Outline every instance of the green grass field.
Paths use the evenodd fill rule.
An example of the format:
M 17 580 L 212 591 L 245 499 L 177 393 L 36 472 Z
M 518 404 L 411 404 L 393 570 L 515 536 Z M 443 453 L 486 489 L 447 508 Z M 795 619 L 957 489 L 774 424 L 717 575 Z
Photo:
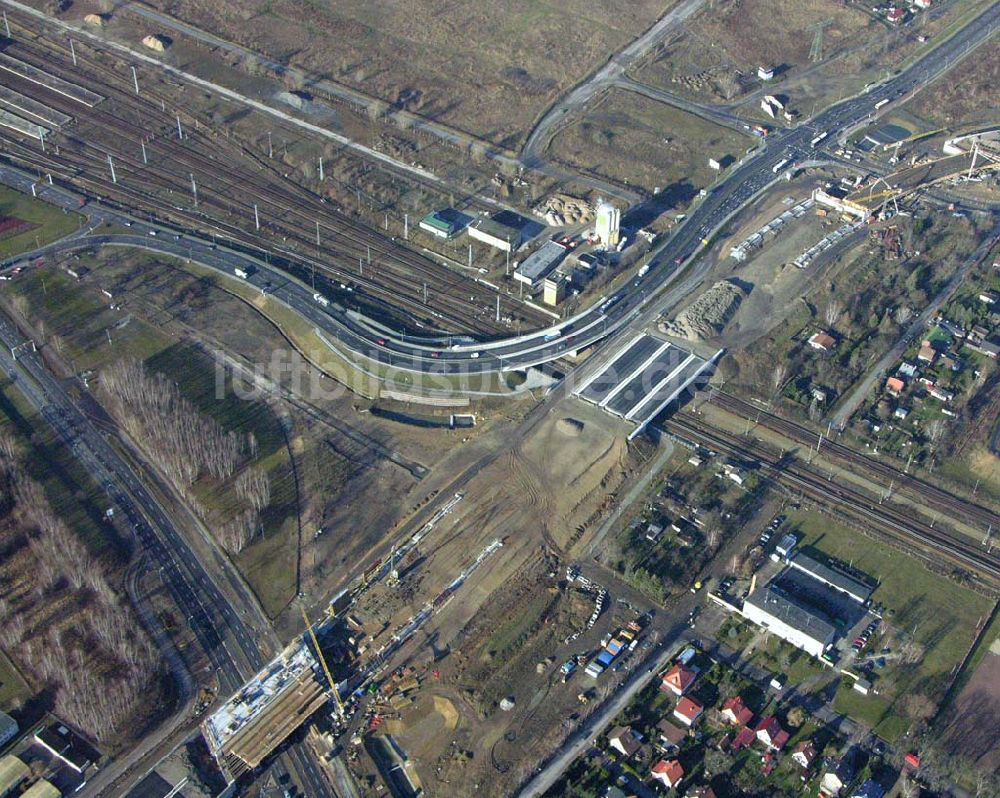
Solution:
M 976 628 L 991 611 L 992 601 L 959 585 L 947 578 L 930 572 L 919 560 L 864 536 L 823 515 L 801 511 L 791 511 L 788 518 L 804 536 L 799 545 L 811 545 L 828 555 L 848 563 L 878 580 L 879 585 L 871 599 L 886 606 L 885 623 L 924 647 L 924 657 L 914 665 L 888 667 L 883 671 L 876 671 L 883 679 L 895 681 L 895 689 L 880 696 L 863 696 L 842 685 L 834 705 L 836 709 L 871 724 L 880 735 L 892 740 L 905 730 L 906 722 L 899 714 L 898 701 L 910 693 L 923 693 L 937 702 L 942 698 L 951 673 L 962 660 L 974 639 Z
M 298 529 L 298 495 L 291 457 L 280 420 L 265 402 L 240 399 L 233 390 L 232 382 L 224 372 L 220 375 L 213 360 L 198 348 L 187 344 L 176 344 L 155 354 L 146 361 L 147 368 L 160 373 L 177 385 L 182 394 L 202 413 L 212 418 L 225 430 L 243 434 L 252 433 L 258 442 L 259 454 L 256 464 L 267 471 L 271 481 L 271 502 L 261 515 L 262 536 L 236 556 L 236 561 L 268 613 L 277 614 L 296 593 L 295 566 Z M 228 481 L 222 483 L 204 480 L 193 486 L 198 500 L 208 511 L 210 520 L 222 521 L 240 510 L 241 505 Z
M 9 712 L 12 708 L 30 697 L 31 691 L 24 679 L 6 655 L 0 652 L 0 710 Z
M 84 217 L 74 213 L 65 213 L 59 208 L 5 186 L 0 186 L 0 216 L 11 216 L 36 225 L 33 229 L 0 240 L 0 258 L 6 258 L 37 248 L 67 235 L 78 229 Z
M 42 322 L 49 342 L 62 347 L 62 352 L 76 371 L 95 370 L 128 355 L 144 360 L 170 345 L 171 339 L 159 330 L 124 311 L 113 311 L 92 286 L 84 287 L 64 272 L 47 268 L 43 270 L 33 269 L 6 285 L 3 290 L 8 297 L 20 297 L 25 313 L 35 322 Z M 82 255 L 80 264 L 85 265 L 94 259 Z
M 102 301 L 94 283 L 79 283 L 60 270 L 48 268 L 30 271 L 4 288 L 34 321 L 43 323 L 51 347 L 56 336 L 63 354 L 78 373 L 90 370 L 98 372 L 105 366 L 122 358 L 134 357 L 145 362 L 149 369 L 163 373 L 197 409 L 216 420 L 225 429 L 253 433 L 259 445 L 259 464 L 267 470 L 271 479 L 271 502 L 261 515 L 264 534 L 237 556 L 236 561 L 267 612 L 275 614 L 295 595 L 298 501 L 293 469 L 280 421 L 265 403 L 238 400 L 227 378 L 223 396 L 216 397 L 216 369 L 213 361 L 199 350 L 186 344 L 179 344 L 160 329 L 122 309 L 115 311 Z M 195 497 L 207 510 L 209 527 L 215 519 L 225 519 L 236 510 L 238 502 L 230 485 L 204 482 L 192 486 Z M 102 264 L 100 255 L 81 254 L 79 263 L 96 268 Z M 139 260 L 137 268 L 154 268 L 155 261 Z M 97 276 L 97 285 L 103 285 L 104 277 Z

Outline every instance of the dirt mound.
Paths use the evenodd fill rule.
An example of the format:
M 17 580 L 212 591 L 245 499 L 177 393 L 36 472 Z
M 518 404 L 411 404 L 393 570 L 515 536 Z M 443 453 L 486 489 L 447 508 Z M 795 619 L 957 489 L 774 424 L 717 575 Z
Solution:
M 736 312 L 747 293 L 741 286 L 727 280 L 718 282 L 702 294 L 673 320 L 660 325 L 660 329 L 666 334 L 694 341 L 715 337 L 719 335 Z
M 583 422 L 569 417 L 561 418 L 557 423 L 557 429 L 560 433 L 569 437 L 577 437 L 582 434 L 584 427 Z
M 453 702 L 447 698 L 442 696 L 434 696 L 433 699 L 434 708 L 444 721 L 445 728 L 449 731 L 453 731 L 457 726 L 459 717 L 458 712 Z

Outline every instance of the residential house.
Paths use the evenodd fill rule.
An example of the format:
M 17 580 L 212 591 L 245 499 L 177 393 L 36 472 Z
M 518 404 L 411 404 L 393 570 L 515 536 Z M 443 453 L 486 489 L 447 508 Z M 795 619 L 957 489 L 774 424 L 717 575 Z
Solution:
M 933 363 L 937 357 L 937 352 L 929 340 L 924 340 L 922 343 L 917 355 L 918 360 L 928 363 Z
M 608 736 L 609 746 L 628 758 L 634 757 L 641 747 L 640 741 L 630 727 L 618 727 L 612 729 Z
M 897 372 L 907 378 L 912 378 L 916 376 L 917 370 L 916 364 L 903 361 L 898 367 Z
M 817 332 L 808 339 L 808 343 L 811 348 L 820 351 L 830 351 L 836 347 L 836 339 L 825 332 Z
M 793 750 L 792 757 L 795 762 L 804 770 L 810 769 L 817 756 L 817 751 L 815 745 L 812 740 L 804 740 L 797 744 Z
M 870 778 L 853 791 L 851 798 L 884 798 L 886 790 L 878 783 Z
M 752 745 L 756 738 L 754 730 L 750 726 L 745 726 L 736 734 L 731 743 L 730 748 L 733 753 L 737 752 Z
M 912 0 L 913 7 L 923 10 L 929 9 L 932 4 L 932 0 Z
M 979 294 L 979 300 L 985 304 L 990 305 L 994 305 L 998 300 L 998 294 L 994 292 L 990 291 L 985 291 Z
M 673 716 L 687 726 L 692 726 L 703 713 L 703 706 L 698 702 L 686 696 L 681 698 L 673 712 Z
M 669 719 L 665 718 L 658 723 L 657 727 L 660 745 L 666 750 L 678 749 L 687 735 L 687 730 L 680 727 L 673 723 Z
M 647 528 L 645 537 L 647 541 L 654 542 L 662 535 L 664 528 L 662 525 L 654 523 L 650 523 Z
M 717 798 L 716 794 L 711 786 L 702 785 L 686 791 L 685 798 Z
M 919 769 L 921 760 L 918 754 L 909 751 L 904 758 L 904 765 L 908 770 L 915 771 Z
M 967 342 L 968 348 L 978 352 L 991 359 L 997 359 L 1000 354 L 1000 344 L 992 341 L 983 340 L 978 343 L 971 341 Z
M 788 732 L 783 729 L 778 719 L 773 715 L 760 721 L 755 730 L 757 739 L 769 748 L 773 750 L 781 750 L 787 742 L 790 736 Z
M 651 774 L 652 778 L 658 781 L 668 789 L 672 789 L 678 786 L 683 778 L 684 772 L 683 768 L 678 760 L 665 760 L 661 759 L 651 767 Z
M 749 724 L 753 717 L 753 713 L 746 705 L 741 696 L 734 696 L 727 700 L 722 706 L 721 713 L 728 723 L 738 726 L 745 726 Z
M 893 7 L 887 12 L 886 17 L 889 23 L 898 25 L 903 23 L 906 19 L 908 13 L 906 8 L 900 7 Z
M 901 379 L 897 377 L 891 377 L 887 379 L 886 386 L 886 391 L 892 396 L 897 397 L 901 395 L 905 388 L 905 382 Z
M 678 696 L 682 696 L 689 689 L 696 679 L 697 675 L 697 671 L 680 664 L 675 664 L 662 676 L 661 688 L 662 690 L 671 692 Z
M 821 798 L 835 798 L 841 795 L 843 790 L 854 778 L 857 772 L 859 753 L 857 748 L 852 746 L 841 758 L 833 769 L 826 772 L 822 778 L 819 791 Z
M 935 387 L 929 391 L 930 395 L 936 399 L 943 402 L 951 402 L 954 398 L 954 394 L 939 387 Z
M 901 420 L 905 420 L 909 414 L 909 410 L 906 408 L 901 406 L 896 408 L 894 412 L 894 417 Z

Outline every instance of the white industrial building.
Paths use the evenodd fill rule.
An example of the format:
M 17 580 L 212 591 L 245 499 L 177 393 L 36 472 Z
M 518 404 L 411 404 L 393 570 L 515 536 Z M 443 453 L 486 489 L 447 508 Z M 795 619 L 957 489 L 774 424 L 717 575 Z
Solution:
M 776 587 L 766 586 L 752 592 L 744 601 L 743 614 L 747 619 L 815 657 L 819 658 L 833 641 L 835 630 L 833 623 L 824 615 Z
M 602 200 L 597 205 L 596 212 L 595 233 L 597 238 L 608 248 L 616 247 L 620 240 L 620 232 L 621 210 L 610 203 Z
M 471 224 L 467 229 L 470 237 L 504 252 L 513 252 L 521 245 L 521 231 L 497 221 L 493 218 L 487 217 L 482 217 Z
M 874 588 L 868 585 L 839 568 L 821 562 L 803 553 L 800 553 L 789 560 L 789 565 L 832 589 L 845 595 L 858 603 L 865 604 L 870 598 Z
M 534 287 L 552 272 L 559 264 L 567 253 L 567 248 L 563 245 L 556 241 L 549 240 L 536 251 L 515 268 L 515 279 L 528 285 Z

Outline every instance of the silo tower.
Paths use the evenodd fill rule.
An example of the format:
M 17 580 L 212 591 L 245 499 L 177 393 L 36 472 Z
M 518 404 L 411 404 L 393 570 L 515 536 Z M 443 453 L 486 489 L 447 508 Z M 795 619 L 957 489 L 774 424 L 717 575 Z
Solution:
M 605 200 L 599 200 L 596 209 L 596 220 L 595 231 L 596 235 L 607 248 L 612 248 L 618 245 L 620 238 L 620 224 L 621 210 Z

